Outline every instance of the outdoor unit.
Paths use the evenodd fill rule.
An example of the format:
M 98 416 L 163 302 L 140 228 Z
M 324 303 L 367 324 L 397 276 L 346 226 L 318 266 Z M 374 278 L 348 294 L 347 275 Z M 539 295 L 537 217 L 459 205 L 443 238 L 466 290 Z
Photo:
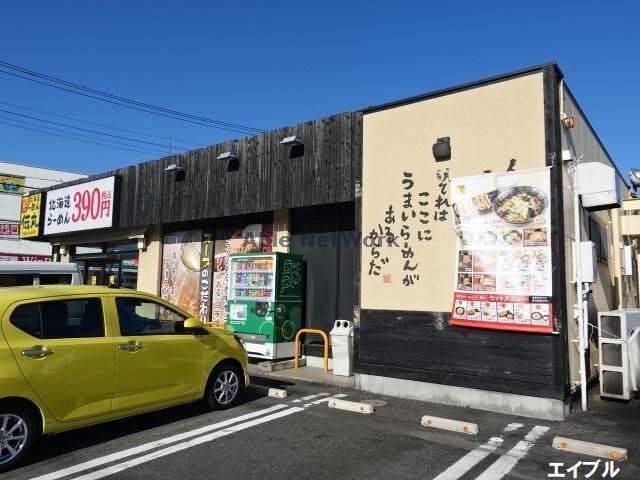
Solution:
M 598 313 L 599 344 L 600 384 L 601 397 L 628 400 L 632 398 L 634 391 L 638 391 L 640 386 L 640 309 L 623 309 L 614 311 Z

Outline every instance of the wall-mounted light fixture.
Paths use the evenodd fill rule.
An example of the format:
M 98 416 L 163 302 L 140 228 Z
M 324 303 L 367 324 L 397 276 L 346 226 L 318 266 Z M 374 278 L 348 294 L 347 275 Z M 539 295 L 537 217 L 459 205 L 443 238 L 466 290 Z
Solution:
M 129 239 L 133 240 L 137 240 L 137 249 L 140 251 L 144 251 L 146 248 L 146 239 L 143 233 L 138 235 L 134 235 L 129 237 Z
M 171 164 L 164 169 L 165 172 L 169 173 L 174 172 L 174 173 L 183 172 L 185 171 L 185 168 L 183 166 L 176 164 Z
M 164 172 L 168 174 L 174 174 L 174 181 L 179 182 L 184 181 L 186 177 L 186 172 L 184 167 L 178 164 L 172 164 L 164 168 Z
M 217 156 L 217 160 L 237 160 L 240 158 L 236 155 L 229 151 L 221 153 Z
M 451 159 L 451 152 L 450 137 L 442 137 L 437 139 L 436 143 L 433 144 L 432 148 L 432 152 L 434 157 L 437 162 L 449 160 Z
M 217 156 L 217 160 L 228 160 L 227 168 L 227 172 L 239 171 L 239 157 L 235 154 L 230 151 L 227 151 L 222 153 Z
M 575 117 L 571 115 L 571 116 L 563 112 L 561 115 L 561 120 L 564 127 L 570 129 L 574 128 L 575 124 Z
M 289 157 L 290 159 L 304 156 L 305 151 L 305 147 L 303 141 L 298 136 L 295 135 L 286 137 L 280 141 L 281 145 L 290 146 L 291 148 L 289 152 Z
M 291 136 L 289 136 L 284 138 L 279 142 L 283 145 L 290 146 L 302 145 L 303 143 L 301 139 L 295 135 Z
M 58 246 L 58 252 L 61 256 L 65 256 L 67 253 L 67 246 L 62 244 Z

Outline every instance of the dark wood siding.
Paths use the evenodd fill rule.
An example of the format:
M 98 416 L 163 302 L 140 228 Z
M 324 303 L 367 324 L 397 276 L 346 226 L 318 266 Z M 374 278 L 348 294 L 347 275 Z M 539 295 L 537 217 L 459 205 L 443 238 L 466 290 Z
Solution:
M 554 353 L 555 337 L 532 334 L 486 331 L 449 326 L 449 312 L 417 312 L 362 310 L 356 339 L 357 343 L 356 371 L 361 373 L 494 391 L 560 399 L 564 399 L 564 375 L 559 375 L 553 365 L 559 360 Z
M 124 228 L 192 221 L 270 211 L 281 208 L 292 208 L 354 201 L 354 188 L 352 174 L 354 161 L 360 161 L 360 145 L 352 146 L 353 139 L 361 136 L 361 112 L 349 112 L 267 132 L 253 137 L 231 141 L 108 172 L 82 180 L 87 181 L 116 174 L 122 178 L 119 227 Z M 282 139 L 294 134 L 304 141 L 303 155 L 292 155 L 292 147 L 279 144 Z M 228 160 L 216 160 L 219 155 L 227 150 L 239 156 L 239 168 L 235 171 L 228 171 Z M 163 171 L 172 163 L 185 167 L 184 178 L 176 181 L 176 174 Z M 75 181 L 63 185 L 69 185 L 83 182 Z

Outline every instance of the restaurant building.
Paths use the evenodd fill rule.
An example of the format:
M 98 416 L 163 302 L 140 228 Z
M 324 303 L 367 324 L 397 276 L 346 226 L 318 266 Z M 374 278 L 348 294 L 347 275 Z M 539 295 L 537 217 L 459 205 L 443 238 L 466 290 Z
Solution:
M 622 203 L 630 190 L 565 83 L 557 64 L 547 64 L 383 105 L 335 115 L 108 172 L 38 193 L 43 196 L 38 237 L 53 242 L 60 260 L 82 263 L 87 284 L 117 283 L 164 296 L 206 321 L 225 321 L 227 257 L 233 252 L 278 251 L 302 255 L 306 272 L 304 326 L 329 331 L 336 319 L 352 319 L 356 327 L 354 368 L 356 387 L 378 393 L 554 419 L 564 418 L 581 380 L 576 285 L 574 278 L 574 218 L 579 219 L 581 241 L 593 241 L 597 274 L 588 294 L 590 333 L 596 335 L 594 312 L 638 305 L 635 259 L 623 265 L 620 246 L 634 246 L 634 237 L 620 235 Z M 572 181 L 575 164 L 593 164 L 604 180 L 598 201 L 589 200 L 585 189 L 574 210 Z M 588 379 L 596 378 L 597 344 L 592 341 L 587 352 Z M 310 343 L 307 354 L 322 355 Z
M 20 234 L 21 197 L 34 190 L 85 177 L 84 175 L 64 171 L 0 161 L 0 261 L 52 261 L 52 247 L 50 243 L 25 240 Z

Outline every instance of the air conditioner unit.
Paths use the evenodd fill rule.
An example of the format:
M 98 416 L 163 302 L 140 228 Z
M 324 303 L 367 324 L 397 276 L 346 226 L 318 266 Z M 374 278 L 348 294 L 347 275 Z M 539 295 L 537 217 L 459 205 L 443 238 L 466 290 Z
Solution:
M 629 400 L 633 396 L 633 392 L 640 389 L 640 309 L 624 309 L 614 311 L 598 313 L 599 344 L 600 384 L 601 397 Z

